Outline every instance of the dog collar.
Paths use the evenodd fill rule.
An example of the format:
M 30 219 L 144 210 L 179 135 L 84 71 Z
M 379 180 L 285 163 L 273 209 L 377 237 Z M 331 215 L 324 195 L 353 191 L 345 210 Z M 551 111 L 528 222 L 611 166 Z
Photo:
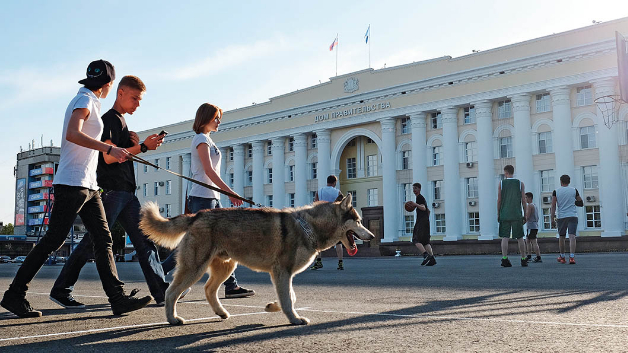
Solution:
M 300 215 L 296 214 L 294 217 L 299 223 L 301 227 L 311 241 L 314 242 L 314 236 L 312 228 L 310 226 Z

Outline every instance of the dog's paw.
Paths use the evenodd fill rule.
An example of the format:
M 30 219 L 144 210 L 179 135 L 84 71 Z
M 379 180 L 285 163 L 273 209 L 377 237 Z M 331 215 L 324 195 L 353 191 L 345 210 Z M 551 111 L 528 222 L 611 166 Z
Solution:
M 297 317 L 295 320 L 291 320 L 291 324 L 296 325 L 308 325 L 310 322 L 310 320 L 304 317 Z
M 169 319 L 168 318 L 168 322 L 172 325 L 178 326 L 181 325 L 185 324 L 185 320 L 183 318 L 176 316 L 178 317 L 176 317 Z
M 228 312 L 224 311 L 225 312 L 216 313 L 221 319 L 225 320 L 229 318 L 230 316 L 230 314 Z
M 274 302 L 268 303 L 265 308 L 265 311 L 268 312 L 277 312 L 281 310 L 281 308 L 277 302 L 276 301 Z

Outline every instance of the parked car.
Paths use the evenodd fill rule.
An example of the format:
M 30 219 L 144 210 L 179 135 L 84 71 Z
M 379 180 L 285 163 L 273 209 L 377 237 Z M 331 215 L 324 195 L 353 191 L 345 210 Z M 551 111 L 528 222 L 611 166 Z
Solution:
M 26 256 L 17 256 L 14 260 L 15 263 L 23 263 L 26 258 Z
M 65 263 L 66 261 L 66 257 L 61 256 L 57 256 L 56 259 L 57 263 Z
M 12 263 L 13 261 L 13 260 L 10 256 L 6 255 L 2 255 L 1 257 L 0 255 L 0 263 Z

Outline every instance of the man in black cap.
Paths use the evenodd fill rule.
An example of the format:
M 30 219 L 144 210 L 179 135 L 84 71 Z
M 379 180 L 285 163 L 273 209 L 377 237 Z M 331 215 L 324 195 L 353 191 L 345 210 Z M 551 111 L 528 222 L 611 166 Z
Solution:
M 91 62 L 87 69 L 87 77 L 79 82 L 84 85 L 70 103 L 66 111 L 63 128 L 59 166 L 53 182 L 55 198 L 55 205 L 51 212 L 49 228 L 45 235 L 29 253 L 3 297 L 0 305 L 20 317 L 40 317 L 43 313 L 33 309 L 25 298 L 29 284 L 51 254 L 63 245 L 77 215 L 82 219 L 93 240 L 96 265 L 103 287 L 108 297 L 114 314 L 118 315 L 139 309 L 147 305 L 152 300 L 151 296 L 140 298 L 125 294 L 122 283 L 118 278 L 112 251 L 112 238 L 108 226 L 96 179 L 96 169 L 100 152 L 113 157 L 120 162 L 124 162 L 128 157 L 128 152 L 124 149 L 99 141 L 103 131 L 103 124 L 100 114 L 100 98 L 106 98 L 115 80 L 115 70 L 112 64 L 103 60 Z

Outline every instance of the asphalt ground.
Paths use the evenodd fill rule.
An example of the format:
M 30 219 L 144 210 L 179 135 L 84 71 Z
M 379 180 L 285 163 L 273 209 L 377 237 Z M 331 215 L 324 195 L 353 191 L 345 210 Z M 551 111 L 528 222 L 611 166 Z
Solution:
M 49 291 L 62 265 L 44 266 L 32 283 L 27 297 L 34 308 L 43 311 L 43 317 L 36 319 L 20 319 L 0 307 L 0 351 L 39 352 L 163 352 L 167 351 L 248 352 L 566 352 L 628 352 L 628 253 L 578 254 L 576 265 L 558 264 L 554 255 L 545 255 L 542 263 L 532 263 L 526 268 L 522 268 L 514 255 L 512 268 L 501 268 L 499 256 L 441 256 L 434 267 L 421 267 L 419 257 L 345 258 L 345 271 L 337 271 L 335 258 L 323 258 L 324 267 L 316 271 L 308 270 L 296 276 L 294 282 L 299 314 L 312 320 L 309 326 L 291 326 L 283 313 L 265 313 L 265 303 L 275 300 L 275 294 L 268 275 L 241 267 L 236 272 L 240 285 L 256 290 L 256 295 L 250 298 L 221 300 L 233 317 L 223 321 L 213 313 L 205 300 L 202 287 L 206 278 L 197 284 L 178 306 L 179 314 L 189 322 L 181 327 L 166 324 L 164 309 L 151 304 L 144 309 L 124 316 L 113 316 L 99 281 L 94 264 L 90 263 L 84 268 L 74 293 L 76 299 L 88 305 L 86 309 L 70 310 L 62 308 L 48 299 Z M 118 263 L 118 271 L 128 290 L 135 287 L 149 293 L 138 263 Z M 19 265 L 15 264 L 0 264 L 0 290 L 6 290 Z

